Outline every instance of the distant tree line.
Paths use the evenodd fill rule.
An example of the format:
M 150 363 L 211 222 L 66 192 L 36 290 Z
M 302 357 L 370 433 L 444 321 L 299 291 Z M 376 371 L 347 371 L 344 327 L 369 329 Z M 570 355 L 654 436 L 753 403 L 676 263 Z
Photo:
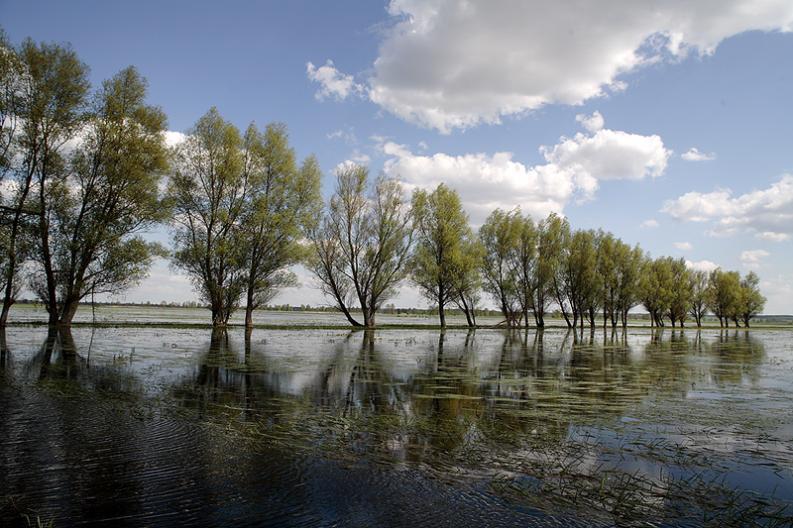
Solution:
M 518 210 L 493 212 L 475 233 L 455 191 L 444 184 L 407 195 L 399 181 L 382 176 L 372 179 L 364 166 L 349 164 L 337 169 L 335 190 L 326 204 L 320 194 L 321 170 L 313 155 L 298 163 L 284 124 L 270 124 L 260 131 L 253 123 L 242 132 L 213 109 L 199 119 L 176 148 L 165 145 L 166 119 L 162 110 L 146 103 L 147 83 L 133 67 L 126 68 L 92 91 L 86 66 L 69 47 L 25 41 L 16 48 L 0 33 L 0 285 L 2 296 L 1 327 L 24 285 L 45 305 L 51 325 L 70 325 L 80 302 L 97 294 L 117 294 L 142 280 L 155 257 L 170 257 L 174 266 L 189 275 L 202 303 L 210 308 L 213 325 L 225 326 L 234 312 L 244 305 L 246 326 L 253 325 L 253 311 L 266 305 L 280 289 L 297 283 L 289 267 L 302 262 L 313 274 L 323 292 L 354 327 L 375 327 L 377 314 L 405 280 L 412 282 L 437 310 L 441 327 L 445 327 L 447 310 L 459 310 L 474 328 L 483 292 L 495 302 L 507 327 L 544 326 L 547 313 L 557 310 L 569 327 L 627 325 L 629 311 L 643 304 L 655 326 L 701 324 L 703 315 L 711 311 L 722 324 L 747 325 L 765 306 L 757 275 L 718 270 L 708 273 L 690 270 L 682 259 L 655 258 L 603 231 L 572 230 L 567 220 L 553 213 L 538 223 Z M 147 242 L 141 234 L 162 223 L 171 227 L 172 248 Z

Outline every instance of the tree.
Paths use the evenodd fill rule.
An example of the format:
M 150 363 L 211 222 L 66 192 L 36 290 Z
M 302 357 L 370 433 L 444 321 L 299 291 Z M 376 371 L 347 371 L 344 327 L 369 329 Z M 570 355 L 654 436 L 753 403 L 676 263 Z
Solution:
M 376 314 L 384 302 L 394 295 L 396 286 L 407 274 L 406 266 L 412 241 L 411 215 L 403 198 L 402 188 L 398 181 L 382 177 L 377 179 L 372 187 L 369 183 L 368 168 L 349 163 L 337 171 L 337 187 L 319 227 L 311 231 L 313 253 L 309 266 L 319 281 L 323 293 L 332 298 L 338 308 L 353 326 L 374 327 Z M 363 324 L 353 318 L 351 310 L 356 301 L 363 313 Z
M 516 261 L 521 247 L 521 241 L 522 219 L 518 211 L 506 212 L 496 208 L 487 218 L 485 222 L 479 229 L 479 239 L 484 251 L 484 257 L 481 264 L 484 290 L 489 294 L 498 305 L 508 327 L 519 325 L 521 293 L 519 279 L 520 263 Z
M 243 160 L 243 143 L 237 128 L 223 119 L 216 108 L 212 108 L 198 121 L 175 153 L 174 170 L 169 183 L 167 195 L 174 212 L 173 220 L 175 252 L 173 256 L 175 265 L 190 276 L 203 301 L 209 304 L 213 326 L 226 326 L 231 315 L 238 308 L 241 297 L 247 286 L 248 264 L 246 253 L 245 234 L 240 226 L 248 202 L 251 176 Z
M 598 294 L 596 233 L 592 231 L 579 231 L 572 232 L 564 258 L 561 262 L 560 278 L 563 292 L 570 306 L 573 318 L 572 328 L 576 327 L 580 318 L 582 328 L 589 309 Z
M 441 327 L 446 328 L 445 307 L 455 298 L 455 274 L 459 268 L 468 266 L 465 261 L 473 257 L 465 252 L 474 235 L 469 225 L 467 216 L 463 210 L 459 195 L 444 184 L 440 184 L 430 193 L 424 190 L 414 191 L 412 202 L 413 215 L 416 232 L 416 246 L 411 265 L 413 281 L 420 289 L 426 298 L 437 305 Z
M 317 161 L 313 156 L 306 159 L 301 168 L 296 167 L 294 150 L 289 147 L 286 127 L 281 124 L 270 124 L 261 134 L 253 124 L 246 131 L 243 143 L 243 171 L 248 174 L 249 188 L 246 205 L 240 221 L 247 270 L 246 283 L 246 302 L 245 325 L 250 328 L 253 324 L 252 314 L 254 310 L 271 300 L 280 287 L 296 284 L 296 277 L 285 268 L 302 260 L 304 251 L 299 241 L 304 233 L 316 225 L 321 206 L 320 185 L 321 174 Z
M 737 325 L 738 312 L 740 311 L 740 297 L 741 293 L 740 276 L 737 272 L 731 271 L 724 271 L 720 269 L 716 269 L 711 272 L 709 280 L 708 291 L 708 308 L 719 320 L 720 326 L 725 327 L 729 325 L 729 320 L 732 318 Z
M 644 251 L 637 245 L 632 247 L 618 240 L 617 249 L 617 281 L 616 310 L 619 314 L 623 327 L 627 327 L 628 315 L 629 311 L 640 302 L 640 278 L 642 266 L 645 259 Z
M 146 104 L 146 82 L 132 66 L 105 82 L 95 98 L 86 121 L 80 132 L 81 140 L 68 164 L 66 177 L 53 179 L 50 189 L 49 222 L 50 262 L 43 262 L 44 253 L 37 253 L 34 259 L 42 270 L 53 269 L 52 279 L 45 273 L 34 275 L 33 288 L 50 307 L 49 291 L 56 290 L 59 325 L 70 325 L 80 301 L 89 294 L 100 293 L 111 294 L 120 292 L 137 283 L 146 275 L 153 256 L 163 253 L 158 245 L 148 243 L 138 234 L 167 218 L 167 211 L 159 198 L 159 182 L 167 167 L 167 156 L 163 133 L 166 128 L 166 117 L 160 109 Z
M 511 257 L 512 268 L 517 280 L 517 290 L 520 308 L 523 315 L 525 328 L 529 326 L 529 311 L 532 311 L 537 326 L 542 327 L 544 323 L 544 304 L 539 310 L 535 303 L 535 294 L 538 287 L 538 230 L 531 217 L 527 215 L 518 218 L 518 235 L 517 246 L 513 248 L 513 253 Z
M 652 259 L 648 258 L 643 264 L 640 285 L 640 295 L 641 301 L 651 316 L 651 324 L 662 327 L 665 325 L 663 320 L 665 315 L 669 313 L 673 298 L 673 292 L 676 287 L 670 258 L 664 258 Z
M 38 44 L 26 39 L 17 51 L 3 43 L 3 84 L 7 91 L 3 110 L 3 174 L 9 173 L 13 183 L 11 196 L 2 204 L 4 240 L 3 275 L 3 307 L 0 316 L 0 325 L 5 325 L 19 285 L 18 270 L 26 256 L 22 250 L 24 245 L 22 237 L 28 235 L 39 240 L 36 248 L 46 279 L 43 295 L 49 315 L 49 324 L 58 323 L 57 284 L 50 245 L 52 207 L 55 203 L 53 192 L 62 187 L 60 183 L 65 177 L 67 165 L 64 156 L 64 146 L 82 126 L 85 119 L 84 108 L 89 87 L 87 68 L 72 50 L 58 45 Z
M 766 299 L 761 293 L 759 287 L 759 278 L 757 274 L 753 272 L 749 272 L 745 278 L 740 281 L 740 297 L 738 315 L 743 322 L 745 327 L 749 328 L 751 319 L 762 311 L 765 305 Z
M 571 233 L 569 222 L 556 214 L 552 212 L 546 219 L 541 222 L 540 229 L 539 256 L 541 268 L 550 280 L 550 291 L 556 302 L 569 329 L 573 326 L 568 310 L 568 296 L 565 272 L 569 251 Z
M 683 327 L 690 308 L 692 301 L 691 282 L 688 268 L 684 259 L 672 259 L 668 257 L 666 258 L 671 276 L 670 293 L 668 307 L 668 316 L 674 328 L 677 322 Z
M 461 241 L 463 258 L 457 259 L 454 263 L 452 286 L 452 302 L 464 313 L 469 328 L 474 328 L 476 324 L 476 309 L 480 299 L 480 291 L 482 286 L 481 263 L 484 257 L 485 251 L 481 243 L 475 237 L 468 237 Z
M 689 286 L 691 293 L 691 302 L 689 308 L 689 313 L 694 319 L 697 326 L 702 326 L 702 320 L 707 310 L 708 274 L 702 270 L 691 270 L 689 274 Z

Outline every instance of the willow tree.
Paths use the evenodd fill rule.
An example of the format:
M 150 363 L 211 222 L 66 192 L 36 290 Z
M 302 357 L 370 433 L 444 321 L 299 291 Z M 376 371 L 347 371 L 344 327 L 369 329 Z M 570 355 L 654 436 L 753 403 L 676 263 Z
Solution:
M 4 42 L 2 48 L 3 62 L 3 172 L 9 192 L 2 202 L 3 245 L 2 272 L 3 307 L 0 316 L 0 325 L 4 325 L 20 284 L 18 274 L 21 263 L 25 260 L 23 238 L 28 235 L 38 243 L 27 246 L 37 250 L 47 280 L 42 297 L 46 302 L 50 324 L 58 323 L 57 289 L 50 245 L 52 210 L 57 201 L 57 190 L 68 172 L 65 148 L 67 141 L 73 140 L 85 121 L 85 107 L 90 86 L 87 77 L 87 66 L 81 62 L 73 50 L 57 45 L 36 43 L 28 39 L 17 49 L 13 49 Z
M 690 271 L 687 266 L 684 259 L 674 259 L 667 257 L 666 260 L 668 264 L 673 285 L 670 289 L 670 293 L 668 309 L 668 316 L 673 327 L 679 322 L 680 326 L 683 327 L 691 306 L 692 298 Z
M 623 327 L 627 327 L 628 315 L 629 311 L 640 302 L 640 283 L 643 264 L 646 258 L 645 253 L 638 245 L 632 247 L 618 239 L 616 247 L 616 294 L 614 298 L 613 312 L 619 315 Z M 616 325 L 613 318 L 612 326 Z
M 599 289 L 599 284 L 597 272 L 597 249 L 595 232 L 578 230 L 572 233 L 570 237 L 564 260 L 560 263 L 560 273 L 562 288 L 568 300 L 572 312 L 573 322 L 572 327 L 576 327 L 580 318 L 582 328 L 589 313 L 589 309 L 598 297 Z M 594 320 L 590 320 L 590 325 L 594 327 Z
M 487 218 L 479 230 L 478 236 L 481 244 L 484 249 L 484 257 L 482 261 L 483 288 L 498 305 L 507 326 L 518 326 L 521 313 L 520 269 L 516 264 L 515 260 L 521 247 L 521 239 L 522 219 L 518 211 L 505 212 L 497 208 Z
M 176 150 L 174 158 L 174 169 L 168 185 L 167 197 L 173 208 L 173 219 L 175 252 L 173 256 L 175 265 L 187 273 L 202 298 L 210 307 L 213 326 L 225 326 L 233 312 L 238 308 L 242 294 L 246 291 L 248 265 L 245 248 L 245 235 L 240 226 L 249 198 L 251 174 L 246 169 L 243 153 L 243 141 L 237 128 L 222 118 L 216 108 L 211 108 L 189 132 L 186 139 Z
M 741 295 L 741 291 L 740 276 L 738 272 L 732 271 L 724 271 L 720 269 L 716 269 L 710 273 L 708 287 L 708 308 L 719 320 L 720 326 L 725 327 L 729 326 L 730 318 L 734 321 L 737 327 L 740 309 Z
M 665 327 L 664 318 L 670 308 L 674 291 L 676 287 L 672 270 L 671 259 L 662 258 L 654 259 L 649 258 L 643 263 L 640 285 L 640 298 L 642 303 L 649 312 L 652 326 Z
M 558 307 L 568 327 L 572 327 L 573 323 L 568 310 L 568 298 L 564 282 L 564 274 L 565 262 L 568 257 L 571 233 L 569 221 L 552 212 L 548 217 L 543 220 L 540 225 L 539 246 L 540 272 L 544 274 L 549 283 L 548 288 Z
M 412 260 L 412 279 L 427 299 L 437 306 L 441 327 L 446 328 L 445 309 L 449 303 L 454 302 L 456 271 L 469 265 L 467 261 L 478 258 L 466 251 L 473 235 L 458 194 L 444 184 L 440 184 L 430 193 L 424 190 L 415 190 L 412 200 L 413 215 L 416 232 L 416 246 Z
M 691 301 L 689 307 L 689 314 L 694 320 L 697 326 L 702 326 L 702 321 L 707 309 L 708 273 L 703 270 L 690 270 L 689 275 L 689 288 L 691 292 Z
M 253 325 L 253 311 L 269 301 L 282 287 L 296 284 L 296 277 L 287 267 L 302 261 L 305 248 L 299 243 L 305 232 L 315 226 L 321 209 L 320 182 L 321 174 L 317 161 L 313 156 L 306 159 L 300 168 L 296 165 L 294 150 L 289 146 L 286 128 L 283 124 L 270 124 L 262 134 L 253 124 L 248 127 L 243 139 L 243 172 L 247 174 L 248 188 L 245 208 L 240 220 L 246 265 L 245 323 L 248 328 Z
M 154 255 L 162 254 L 159 246 L 145 241 L 140 235 L 168 216 L 159 197 L 159 182 L 167 167 L 167 153 L 164 141 L 166 118 L 161 109 L 146 104 L 146 81 L 131 66 L 105 82 L 95 97 L 79 136 L 80 141 L 71 158 L 64 177 L 54 179 L 49 186 L 47 210 L 49 215 L 47 236 L 50 252 L 35 252 L 33 260 L 40 266 L 32 285 L 50 310 L 58 309 L 59 325 L 70 325 L 81 300 L 90 294 L 116 294 L 139 282 L 147 273 Z M 56 292 L 55 300 L 51 296 L 52 291 Z
M 513 248 L 513 253 L 511 257 L 512 268 L 517 280 L 517 290 L 520 308 L 523 315 L 525 327 L 529 327 L 529 311 L 533 312 L 536 326 L 542 327 L 544 312 L 544 307 L 538 308 L 535 295 L 539 283 L 538 248 L 538 230 L 531 217 L 527 215 L 518 218 L 518 235 L 517 246 Z
M 370 328 L 375 326 L 376 314 L 386 300 L 394 295 L 396 286 L 407 274 L 406 266 L 411 245 L 412 233 L 410 211 L 403 198 L 402 185 L 396 180 L 380 177 L 373 184 L 369 182 L 368 168 L 354 164 L 348 164 L 337 170 L 336 188 L 319 226 L 310 232 L 312 254 L 309 260 L 310 269 L 316 277 L 324 294 L 333 299 L 336 306 L 353 326 Z M 363 323 L 357 320 L 352 313 L 356 304 L 362 312 Z
M 454 263 L 451 301 L 465 315 L 468 328 L 474 328 L 476 324 L 476 313 L 482 287 L 481 263 L 486 252 L 479 240 L 472 236 L 464 238 L 461 242 L 461 251 L 467 258 L 457 259 Z
M 751 319 L 761 312 L 765 305 L 766 299 L 760 291 L 759 284 L 760 279 L 757 274 L 753 272 L 749 272 L 746 277 L 741 280 L 740 285 L 740 296 L 738 306 L 738 318 L 744 323 L 745 327 L 749 328 Z

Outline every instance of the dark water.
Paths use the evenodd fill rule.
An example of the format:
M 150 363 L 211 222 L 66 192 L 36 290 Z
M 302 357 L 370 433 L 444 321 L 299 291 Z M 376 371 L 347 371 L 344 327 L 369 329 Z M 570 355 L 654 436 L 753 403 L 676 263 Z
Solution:
M 48 334 L 47 329 L 16 327 L 6 331 L 0 363 L 0 526 L 51 522 L 55 527 L 88 524 L 116 526 L 489 526 L 736 525 L 791 526 L 793 511 L 793 334 L 785 331 L 630 331 L 578 335 L 555 330 L 537 333 L 388 330 L 374 333 L 308 330 L 255 330 L 252 334 L 168 329 L 76 329 L 70 334 Z

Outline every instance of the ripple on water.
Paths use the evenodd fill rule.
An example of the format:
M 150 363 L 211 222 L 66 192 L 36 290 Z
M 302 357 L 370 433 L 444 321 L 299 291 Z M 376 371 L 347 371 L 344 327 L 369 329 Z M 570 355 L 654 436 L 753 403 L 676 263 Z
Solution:
M 335 331 L 257 331 L 247 345 L 242 331 L 223 336 L 192 330 L 74 330 L 73 342 L 59 341 L 48 351 L 41 329 L 16 328 L 9 331 L 9 357 L 0 376 L 0 473 L 5 499 L 13 495 L 15 508 L 33 510 L 59 527 L 87 523 L 123 525 L 420 526 L 587 526 L 639 519 L 655 523 L 685 515 L 692 523 L 722 506 L 706 496 L 717 481 L 728 504 L 751 506 L 751 497 L 785 506 L 793 501 L 792 413 L 790 384 L 792 365 L 785 339 L 774 333 L 677 332 L 660 336 L 632 330 L 625 335 L 574 338 L 562 333 L 446 332 L 387 331 L 373 336 Z M 740 520 L 741 511 L 725 509 L 722 518 Z M 6 507 L 0 519 L 10 519 L 13 512 Z

